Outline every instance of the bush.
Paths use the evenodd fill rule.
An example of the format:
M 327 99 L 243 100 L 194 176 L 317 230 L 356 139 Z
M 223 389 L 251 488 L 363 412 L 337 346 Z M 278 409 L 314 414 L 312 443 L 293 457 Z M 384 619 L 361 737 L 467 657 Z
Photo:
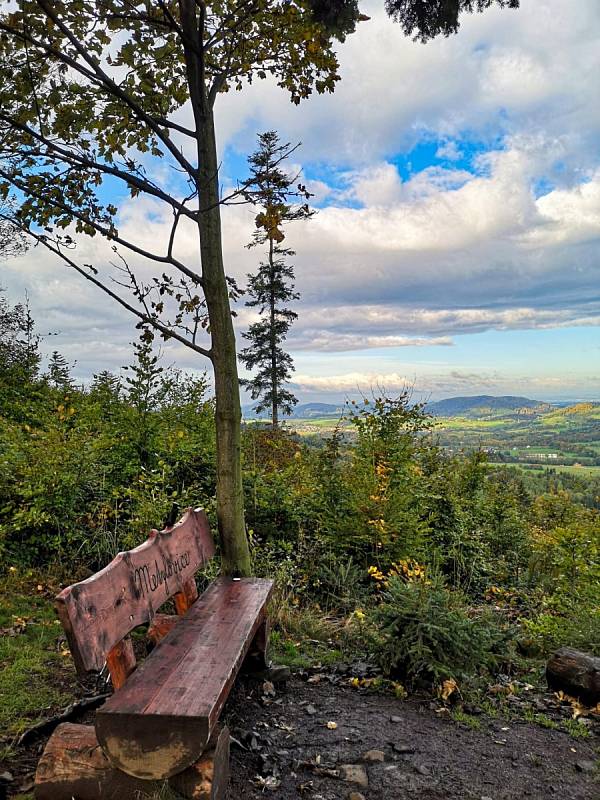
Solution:
M 382 601 L 373 614 L 378 660 L 385 672 L 413 683 L 418 678 L 436 682 L 449 677 L 457 677 L 491 668 L 496 664 L 506 633 L 490 615 L 470 616 L 461 595 L 448 589 L 440 576 L 434 575 L 427 580 L 406 581 L 400 576 L 391 575 L 382 596 Z
M 597 600 L 575 594 L 559 593 L 548 600 L 544 610 L 533 619 L 522 619 L 521 624 L 534 645 L 538 647 L 546 657 L 557 648 L 566 646 L 585 651 L 595 655 L 600 655 L 600 612 Z
M 365 601 L 367 592 L 364 582 L 364 573 L 354 561 L 352 557 L 341 557 L 331 553 L 316 567 L 311 586 L 311 594 L 326 610 L 334 610 L 339 613 L 346 613 L 352 611 Z

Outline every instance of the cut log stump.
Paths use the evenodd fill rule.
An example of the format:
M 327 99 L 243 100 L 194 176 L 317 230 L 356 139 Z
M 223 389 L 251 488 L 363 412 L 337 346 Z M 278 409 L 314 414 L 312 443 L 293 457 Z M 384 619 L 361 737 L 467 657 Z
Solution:
M 586 704 L 593 706 L 600 702 L 600 658 L 566 647 L 558 650 L 548 660 L 546 668 L 546 676 L 549 687 L 556 691 L 562 690 L 567 694 L 577 698 Z
M 93 726 L 66 723 L 60 725 L 49 740 L 36 772 L 35 785 L 35 800 L 124 800 L 128 798 L 148 799 L 164 795 L 165 784 L 187 800 L 222 800 L 225 796 L 229 774 L 229 730 L 225 727 L 219 728 L 214 733 L 206 750 L 195 764 L 166 781 L 145 781 L 130 776 L 111 766 L 99 744 Z

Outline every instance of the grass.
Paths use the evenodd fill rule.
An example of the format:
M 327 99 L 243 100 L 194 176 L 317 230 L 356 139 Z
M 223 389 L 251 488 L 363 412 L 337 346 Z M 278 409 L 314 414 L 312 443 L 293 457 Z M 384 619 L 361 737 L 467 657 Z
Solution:
M 451 712 L 452 719 L 456 722 L 465 726 L 473 730 L 481 730 L 481 721 L 476 717 L 467 713 L 460 709 L 456 709 Z
M 589 738 L 592 734 L 585 724 L 579 720 L 571 719 L 564 722 L 564 727 L 571 736 L 576 739 Z
M 527 722 L 534 723 L 548 729 L 552 729 L 556 730 L 560 729 L 560 725 L 545 714 L 541 713 L 536 713 L 531 709 L 527 709 L 524 713 L 524 718 Z
M 0 686 L 0 757 L 9 758 L 14 740 L 24 730 L 72 701 L 75 690 L 75 675 L 71 659 L 63 654 L 57 645 L 62 630 L 55 617 L 50 597 L 54 595 L 54 590 L 49 590 L 41 577 L 33 573 L 26 573 L 21 576 L 11 576 L 3 582 L 0 591 Z
M 584 477 L 596 477 L 600 476 L 600 466 L 583 466 L 563 465 L 554 463 L 546 462 L 527 463 L 523 462 L 489 462 L 490 468 L 503 468 L 508 467 L 515 468 L 524 472 L 531 472 L 541 474 L 545 469 L 550 469 L 558 473 L 566 473 Z
M 298 669 L 306 669 L 318 663 L 324 666 L 330 666 L 342 660 L 342 651 L 331 647 L 325 642 L 320 642 L 313 640 L 306 640 L 295 642 L 288 639 L 284 639 L 278 631 L 271 632 L 269 655 L 275 663 Z

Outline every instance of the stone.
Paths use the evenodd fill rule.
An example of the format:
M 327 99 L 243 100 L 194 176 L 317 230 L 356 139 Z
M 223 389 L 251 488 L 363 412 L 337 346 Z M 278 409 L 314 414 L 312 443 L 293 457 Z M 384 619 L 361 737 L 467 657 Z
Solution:
M 291 677 L 291 671 L 289 667 L 282 665 L 272 665 L 267 671 L 267 679 L 273 683 L 279 683 L 288 681 Z
M 348 783 L 354 783 L 364 788 L 368 788 L 368 777 L 366 769 L 363 764 L 346 764 L 339 767 L 340 778 Z
M 414 747 L 409 745 L 398 743 L 393 743 L 392 747 L 395 753 L 401 754 L 403 755 L 414 754 L 416 751 Z
M 317 710 L 314 705 L 310 704 L 305 707 L 305 709 L 306 713 L 312 716 L 316 714 Z
M 416 764 L 414 768 L 417 773 L 424 776 L 428 776 L 431 774 L 429 769 L 425 766 L 420 764 Z
M 359 792 L 351 791 L 348 795 L 348 800 L 365 800 L 365 796 L 361 793 Z
M 596 762 L 591 760 L 581 760 L 577 762 L 575 766 L 578 771 L 587 773 L 592 772 L 596 769 Z
M 390 717 L 390 721 L 393 723 L 398 723 L 402 722 L 402 718 L 399 716 L 393 715 Z
M 369 750 L 363 754 L 363 759 L 365 762 L 369 762 L 373 763 L 378 762 L 385 762 L 385 753 L 381 750 L 373 749 Z

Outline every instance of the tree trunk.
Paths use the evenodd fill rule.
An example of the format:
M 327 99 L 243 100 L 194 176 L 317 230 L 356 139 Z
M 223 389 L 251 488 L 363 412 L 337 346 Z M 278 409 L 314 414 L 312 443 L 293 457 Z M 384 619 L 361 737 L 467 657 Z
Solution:
M 277 347 L 275 326 L 275 300 L 274 289 L 275 271 L 273 262 L 274 256 L 273 237 L 269 238 L 269 254 L 270 276 L 271 289 L 270 292 L 270 337 L 271 359 L 271 380 L 272 402 L 272 426 L 275 431 L 278 427 L 278 412 L 279 408 L 276 348 Z
M 555 690 L 563 690 L 566 694 L 576 697 L 586 704 L 595 705 L 600 701 L 600 658 L 567 647 L 557 650 L 548 660 L 546 670 L 546 676 L 549 687 Z
M 198 173 L 196 177 L 200 207 L 198 225 L 203 286 L 211 332 L 211 357 L 215 379 L 217 454 L 217 518 L 221 547 L 222 569 L 224 574 L 244 576 L 250 574 L 251 568 L 249 551 L 245 528 L 241 458 L 241 413 L 236 345 L 222 251 L 219 186 L 219 174 L 212 102 L 207 88 L 204 59 L 204 16 L 198 18 L 196 0 L 179 0 L 188 85 L 196 129 L 197 141 Z
M 211 332 L 216 404 L 217 466 L 217 514 L 223 573 L 228 575 L 247 576 L 251 571 L 250 557 L 245 528 L 241 457 L 241 413 L 236 345 L 229 299 L 229 291 L 223 264 L 216 143 L 212 111 L 204 119 L 198 141 L 202 206 L 206 209 L 199 216 L 198 226 L 199 230 L 203 281 Z
M 165 789 L 166 785 L 188 800 L 222 800 L 225 794 L 229 775 L 229 733 L 227 728 L 219 728 L 211 739 L 207 749 L 195 764 L 167 781 L 147 781 L 134 778 L 111 766 L 98 743 L 93 726 L 66 723 L 59 726 L 49 740 L 37 768 L 34 793 L 37 800 L 124 800 L 128 798 L 158 798 L 166 796 Z

